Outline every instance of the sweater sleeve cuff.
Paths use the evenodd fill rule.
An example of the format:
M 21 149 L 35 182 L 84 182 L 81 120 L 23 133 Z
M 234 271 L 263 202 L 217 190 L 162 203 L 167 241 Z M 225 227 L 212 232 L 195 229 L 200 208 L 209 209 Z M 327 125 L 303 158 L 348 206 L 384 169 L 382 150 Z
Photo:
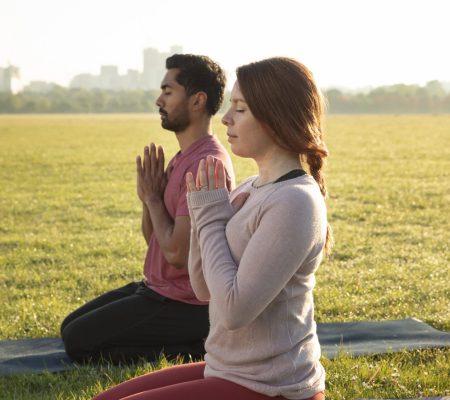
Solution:
M 188 193 L 188 204 L 190 208 L 196 208 L 204 206 L 204 205 L 213 204 L 217 202 L 221 202 L 229 199 L 229 191 L 225 188 L 221 188 L 214 190 L 208 190 L 192 192 Z

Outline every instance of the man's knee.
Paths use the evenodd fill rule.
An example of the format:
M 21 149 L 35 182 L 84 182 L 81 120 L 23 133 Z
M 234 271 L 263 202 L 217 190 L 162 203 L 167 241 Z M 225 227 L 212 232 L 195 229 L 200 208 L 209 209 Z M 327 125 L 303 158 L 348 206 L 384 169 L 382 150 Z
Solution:
M 81 324 L 77 324 L 77 320 L 71 322 L 66 325 L 62 325 L 61 330 L 61 335 L 64 345 L 66 352 L 72 359 L 79 362 L 86 361 L 92 356 L 93 348 L 94 347 L 88 335 L 87 331 Z
M 65 317 L 61 324 L 60 329 L 60 333 L 61 337 L 63 336 L 63 332 L 64 332 L 67 326 L 73 319 L 71 316 L 73 314 L 69 314 L 69 315 Z

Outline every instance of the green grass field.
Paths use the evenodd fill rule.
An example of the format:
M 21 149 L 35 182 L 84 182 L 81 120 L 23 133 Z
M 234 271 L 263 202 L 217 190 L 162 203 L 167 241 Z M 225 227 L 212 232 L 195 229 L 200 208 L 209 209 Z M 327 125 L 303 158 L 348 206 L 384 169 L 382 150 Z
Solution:
M 135 156 L 141 153 L 144 145 L 153 141 L 165 147 L 167 157 L 175 153 L 177 144 L 173 134 L 160 129 L 158 117 L 147 115 L 48 115 L 44 116 L 0 116 L 0 339 L 8 339 L 57 336 L 62 318 L 81 304 L 105 291 L 141 277 L 145 252 L 145 242 L 140 232 L 141 207 L 135 190 Z M 334 230 L 336 245 L 332 256 L 323 263 L 317 277 L 316 298 L 316 318 L 318 322 L 395 319 L 416 317 L 439 329 L 450 331 L 450 251 L 450 116 L 332 116 L 326 120 L 327 140 L 331 152 L 327 172 L 329 191 L 329 218 Z M 361 358 L 340 357 L 336 360 L 323 359 L 327 372 L 327 400 L 370 397 L 401 398 L 450 394 L 450 353 L 449 349 L 408 352 Z M 115 383 L 168 364 L 164 360 L 158 365 L 142 364 L 132 367 L 82 367 L 66 373 L 0 377 L 0 399 L 86 399 Z M 233 158 L 238 182 L 256 171 L 255 165 L 249 160 Z M 214 129 L 225 144 L 225 130 L 217 118 Z

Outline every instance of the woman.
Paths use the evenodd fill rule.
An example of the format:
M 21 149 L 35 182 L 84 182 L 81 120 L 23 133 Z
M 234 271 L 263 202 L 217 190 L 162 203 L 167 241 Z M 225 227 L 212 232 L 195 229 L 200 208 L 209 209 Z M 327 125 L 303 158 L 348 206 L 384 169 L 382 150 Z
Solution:
M 274 398 L 324 400 L 325 374 L 320 361 L 320 347 L 316 332 L 312 292 L 315 282 L 314 274 L 323 256 L 331 247 L 331 232 L 327 223 L 325 201 L 326 190 L 322 169 L 327 152 L 321 125 L 323 105 L 320 93 L 309 70 L 297 61 L 286 58 L 271 58 L 237 68 L 237 81 L 232 90 L 230 109 L 223 118 L 232 151 L 239 156 L 253 158 L 258 166 L 259 174 L 246 180 L 230 195 L 225 187 L 224 171 L 221 162 L 210 157 L 200 163 L 196 179 L 190 173 L 187 177 L 188 197 L 192 229 L 189 265 L 190 280 L 196 296 L 201 300 L 209 300 L 210 330 L 206 343 L 205 362 L 173 367 L 133 379 L 102 394 L 97 399 L 199 399 L 233 399 L 258 400 Z

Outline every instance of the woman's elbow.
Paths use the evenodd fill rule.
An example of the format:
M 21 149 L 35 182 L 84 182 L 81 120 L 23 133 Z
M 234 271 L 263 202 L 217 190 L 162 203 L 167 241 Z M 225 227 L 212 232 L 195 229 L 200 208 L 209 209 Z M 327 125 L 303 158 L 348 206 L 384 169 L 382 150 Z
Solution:
M 233 331 L 244 327 L 249 324 L 248 323 L 247 319 L 243 318 L 239 313 L 227 312 L 229 313 L 223 313 L 225 314 L 223 318 L 222 319 L 222 325 L 228 330 Z

